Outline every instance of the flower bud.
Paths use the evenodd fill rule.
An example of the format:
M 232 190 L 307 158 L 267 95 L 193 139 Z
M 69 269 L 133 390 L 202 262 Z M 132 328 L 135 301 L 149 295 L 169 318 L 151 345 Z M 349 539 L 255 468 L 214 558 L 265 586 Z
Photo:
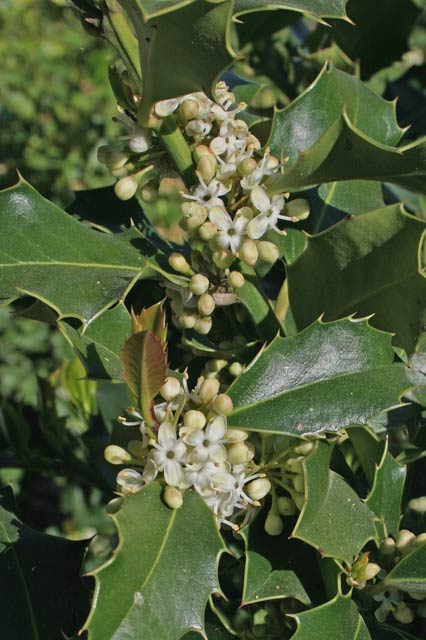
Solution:
M 216 413 L 228 416 L 232 413 L 233 408 L 233 404 L 232 400 L 229 395 L 222 393 L 223 394 L 218 394 L 212 404 L 212 408 Z
M 426 496 L 422 496 L 422 497 L 415 498 L 410 500 L 408 504 L 408 509 L 422 516 L 426 513 Z
M 381 570 L 381 568 L 378 564 L 369 562 L 366 567 L 363 573 L 363 577 L 364 581 L 367 581 L 372 579 L 378 575 Z
M 269 170 L 274 169 L 280 164 L 280 163 L 279 159 L 275 156 L 271 155 L 269 155 L 266 165 Z
M 259 256 L 257 247 L 255 243 L 252 239 L 245 239 L 242 244 L 239 251 L 239 256 L 242 261 L 249 266 L 254 266 L 257 261 Z
M 392 538 L 388 537 L 382 541 L 382 542 L 379 550 L 381 555 L 384 556 L 388 556 L 392 555 L 395 551 L 396 547 L 396 543 L 395 542 Z
M 144 448 L 142 441 L 140 440 L 131 440 L 128 444 L 128 449 L 131 455 L 136 458 L 142 458 L 146 456 L 147 450 L 145 446 Z
M 176 398 L 180 394 L 181 390 L 181 386 L 179 380 L 173 377 L 167 377 L 165 382 L 160 389 L 160 394 L 166 402 L 170 402 Z
M 277 514 L 270 511 L 265 521 L 264 528 L 266 533 L 272 536 L 276 536 L 281 534 L 283 530 L 283 523 L 281 517 Z
M 131 461 L 131 456 L 126 450 L 121 447 L 117 445 L 110 445 L 105 448 L 104 455 L 106 461 L 112 464 L 119 465 L 126 463 Z
M 137 190 L 138 184 L 136 180 L 130 176 L 119 179 L 114 186 L 114 191 L 117 197 L 123 201 L 128 200 L 134 196 Z
M 207 404 L 211 402 L 215 397 L 218 393 L 220 385 L 219 381 L 215 379 L 210 379 L 208 380 L 204 380 L 201 385 L 199 391 L 199 396 L 203 404 Z
M 207 362 L 205 368 L 207 371 L 212 372 L 217 372 L 221 370 L 227 365 L 227 361 L 225 359 L 221 359 L 215 358 L 217 359 L 212 359 Z
M 303 475 L 295 475 L 292 479 L 293 485 L 296 491 L 300 493 L 304 493 L 305 488 L 305 484 Z
M 200 144 L 196 146 L 193 152 L 193 157 L 196 163 L 198 164 L 202 157 L 207 156 L 213 157 L 214 159 L 214 155 L 208 146 Z
M 117 485 L 123 488 L 125 493 L 134 493 L 140 490 L 144 484 L 144 481 L 141 474 L 133 469 L 122 469 L 118 474 L 116 479 Z
M 151 129 L 140 127 L 136 122 L 132 128 L 131 137 L 129 141 L 129 147 L 132 152 L 140 154 L 146 152 L 149 148 L 151 143 L 152 133 Z
M 294 451 L 297 455 L 302 456 L 306 456 L 310 454 L 314 448 L 314 443 L 310 441 L 305 441 L 295 447 L 294 446 Z
M 215 302 L 213 297 L 209 293 L 204 293 L 199 297 L 198 302 L 198 308 L 200 315 L 207 316 L 212 314 L 215 308 Z
M 284 496 L 280 496 L 277 500 L 277 507 L 280 514 L 284 516 L 293 516 L 297 512 L 297 508 L 295 502 L 291 498 Z
M 245 431 L 237 429 L 229 429 L 226 434 L 225 438 L 226 438 L 227 443 L 237 443 L 244 442 L 248 437 L 248 433 Z
M 247 341 L 248 342 L 246 337 L 242 335 L 236 335 L 233 339 L 233 345 L 237 347 L 243 347 L 247 345 Z
M 211 155 L 204 155 L 199 161 L 197 165 L 197 169 L 199 173 L 206 183 L 209 184 L 214 176 L 216 172 L 218 167 L 216 159 Z
M 426 599 L 426 594 L 422 592 L 408 592 L 408 595 L 413 599 L 417 601 L 422 601 Z
M 244 275 L 238 271 L 232 271 L 228 274 L 227 278 L 229 286 L 235 289 L 239 289 L 240 288 L 244 285 L 245 281 Z
M 179 316 L 178 321 L 181 328 L 186 329 L 192 329 L 194 328 L 199 316 L 195 313 L 185 312 Z
M 237 214 L 240 216 L 242 216 L 248 220 L 251 220 L 254 216 L 254 212 L 252 208 L 247 206 L 241 207 L 243 208 L 238 209 Z
M 212 325 L 212 320 L 210 316 L 206 316 L 204 317 L 198 317 L 195 323 L 194 328 L 195 331 L 202 335 L 206 335 L 210 332 Z
M 392 612 L 394 618 L 399 622 L 403 624 L 411 624 L 414 619 L 414 614 L 412 610 L 404 603 L 399 603 Z
M 205 427 L 206 421 L 206 417 L 201 411 L 197 410 L 189 410 L 184 414 L 183 421 L 184 426 L 193 429 L 201 429 Z
M 286 203 L 285 209 L 285 215 L 289 216 L 295 221 L 300 221 L 305 219 L 309 216 L 310 212 L 310 206 L 308 201 L 304 199 L 296 199 Z
M 414 533 L 406 529 L 399 530 L 396 540 L 396 546 L 399 551 L 404 554 L 410 550 L 413 543 L 416 537 Z
M 175 487 L 167 485 L 164 491 L 164 502 L 172 509 L 177 509 L 181 507 L 183 503 L 183 497 L 181 491 Z
M 242 364 L 239 362 L 233 362 L 229 367 L 229 372 L 232 377 L 237 377 L 242 373 L 244 368 Z
M 188 228 L 193 229 L 198 227 L 204 223 L 207 217 L 207 212 L 205 208 L 196 203 L 190 202 L 192 203 L 183 203 L 181 206 L 181 212 L 185 217 Z
M 147 203 L 154 203 L 157 199 L 158 195 L 158 191 L 153 187 L 147 184 L 148 185 L 143 186 L 143 187 L 140 192 L 140 196 L 143 201 Z
M 252 158 L 247 158 L 243 160 L 238 164 L 238 171 L 241 176 L 247 176 L 251 174 L 257 167 L 257 162 Z
M 291 458 L 286 461 L 285 466 L 286 470 L 290 472 L 291 473 L 299 474 L 303 474 L 304 473 L 303 466 L 303 462 L 304 458 L 302 456 L 295 458 Z
M 257 501 L 262 499 L 269 493 L 271 489 L 271 485 L 270 481 L 266 478 L 257 478 L 249 483 L 247 486 L 247 493 L 250 498 Z
M 252 459 L 252 452 L 246 444 L 242 442 L 238 442 L 227 447 L 227 460 L 231 465 L 235 465 L 244 464 L 248 462 Z M 252 499 L 257 499 L 256 497 Z
M 414 547 L 418 548 L 419 547 L 426 545 L 426 533 L 422 533 L 418 535 L 417 535 L 414 541 Z
M 217 228 L 212 222 L 208 221 L 206 222 L 205 222 L 199 227 L 198 231 L 200 238 L 206 242 L 207 242 L 213 238 L 217 233 Z
M 301 511 L 304 505 L 305 501 L 305 497 L 304 493 L 302 493 L 294 492 L 292 496 L 298 510 Z
M 225 269 L 230 267 L 235 258 L 231 251 L 224 249 L 219 249 L 213 253 L 212 257 L 214 262 L 217 267 L 221 269 Z
M 195 295 L 200 296 L 205 293 L 208 289 L 209 285 L 209 281 L 207 277 L 203 275 L 198 273 L 193 275 L 189 283 L 189 288 L 191 292 Z
M 169 265 L 176 271 L 182 273 L 186 275 L 193 275 L 194 271 L 186 260 L 183 255 L 175 252 L 170 255 L 168 259 Z
M 279 250 L 277 246 L 273 243 L 268 241 L 258 241 L 256 244 L 258 252 L 259 259 L 268 264 L 274 264 L 278 260 L 279 256 Z
M 129 155 L 118 149 L 111 148 L 109 156 L 106 163 L 109 169 L 118 169 L 122 167 L 126 164 L 129 159 Z
M 192 98 L 188 98 L 183 100 L 179 107 L 179 115 L 186 121 L 198 117 L 200 111 L 200 107 L 198 102 Z

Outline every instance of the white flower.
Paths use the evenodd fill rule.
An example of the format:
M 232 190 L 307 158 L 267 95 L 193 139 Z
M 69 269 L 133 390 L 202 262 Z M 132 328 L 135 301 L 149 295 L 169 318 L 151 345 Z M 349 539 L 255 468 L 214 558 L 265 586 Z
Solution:
M 185 130 L 188 136 L 193 137 L 196 142 L 200 142 L 209 134 L 212 127 L 211 122 L 205 120 L 199 119 L 194 119 L 187 123 Z
M 182 465 L 186 460 L 187 449 L 183 441 L 177 438 L 175 429 L 170 422 L 163 422 L 160 426 L 158 432 L 158 442 L 153 445 L 156 450 L 152 455 L 153 460 L 158 469 L 163 471 L 165 480 L 168 485 L 173 486 L 179 485 L 183 478 L 183 472 Z
M 209 220 L 218 228 L 219 232 L 215 239 L 217 243 L 220 247 L 225 249 L 229 247 L 234 255 L 238 252 L 244 238 L 248 222 L 247 218 L 241 215 L 232 219 L 230 215 L 221 207 L 213 207 L 209 213 Z
M 135 493 L 143 487 L 145 483 L 143 478 L 141 474 L 135 470 L 130 468 L 126 468 L 121 470 L 118 474 L 116 479 L 117 485 L 121 487 L 123 493 L 128 494 Z
M 247 230 L 249 236 L 254 239 L 260 239 L 269 229 L 273 229 L 280 233 L 280 229 L 277 226 L 278 219 L 283 220 L 291 221 L 291 218 L 280 214 L 285 205 L 285 200 L 283 196 L 277 195 L 269 198 L 265 190 L 261 186 L 257 185 L 252 188 L 250 195 L 251 202 L 260 214 L 251 220 L 248 225 Z
M 174 98 L 160 101 L 155 104 L 154 110 L 156 114 L 160 117 L 166 117 L 170 115 L 177 109 L 183 98 Z
M 214 206 L 223 206 L 223 202 L 220 198 L 231 190 L 231 185 L 227 185 L 221 182 L 216 179 L 212 179 L 208 185 L 205 182 L 200 174 L 198 174 L 200 185 L 196 187 L 191 195 L 183 194 L 183 197 L 190 200 L 194 200 L 198 202 L 208 210 Z
M 257 168 L 253 172 L 247 176 L 243 177 L 240 182 L 241 188 L 246 191 L 250 191 L 254 187 L 260 184 L 264 178 L 273 174 L 278 170 L 278 166 L 270 167 L 270 153 L 268 148 L 265 153 L 263 158 L 258 164 Z
M 204 465 L 198 464 L 194 464 L 186 465 L 184 472 L 184 478 L 182 484 L 181 483 L 182 488 L 187 488 L 193 485 L 197 492 L 203 495 L 211 492 L 211 487 L 213 476 L 219 471 L 225 471 L 229 470 L 229 465 L 225 462 L 219 462 L 207 461 Z
M 219 131 L 219 135 L 212 140 L 210 144 L 210 148 L 217 157 L 226 154 L 226 161 L 228 162 L 235 161 L 236 157 L 241 155 L 247 144 L 248 127 L 244 121 L 238 120 L 226 119 L 222 124 Z
M 221 416 L 217 416 L 209 421 L 205 429 L 198 429 L 189 431 L 184 435 L 183 440 L 186 445 L 193 447 L 193 450 L 189 453 L 189 458 L 192 463 L 199 464 L 204 464 L 209 461 L 220 463 L 225 461 L 227 456 L 227 452 L 223 444 L 227 428 L 225 419 Z
M 374 596 L 373 595 L 373 599 L 381 603 L 374 613 L 376 619 L 381 623 L 385 621 L 389 613 L 394 610 L 395 606 L 399 604 L 402 600 L 402 596 L 400 592 L 396 589 L 389 589 L 379 594 Z
M 138 123 L 133 123 L 130 133 L 129 146 L 130 150 L 136 153 L 144 153 L 150 148 L 152 136 L 152 132 L 150 129 L 141 127 Z

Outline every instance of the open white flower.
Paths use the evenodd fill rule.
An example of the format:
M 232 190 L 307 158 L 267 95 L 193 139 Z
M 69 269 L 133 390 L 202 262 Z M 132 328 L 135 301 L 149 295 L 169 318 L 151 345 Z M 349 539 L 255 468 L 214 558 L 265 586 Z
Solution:
M 242 178 L 240 183 L 241 187 L 244 191 L 249 191 L 253 189 L 253 187 L 260 185 L 260 184 L 265 177 L 272 175 L 277 172 L 278 166 L 270 166 L 271 164 L 270 159 L 271 161 L 270 153 L 269 149 L 267 149 L 262 159 L 258 164 L 257 168 L 250 174 Z
M 236 255 L 241 246 L 245 235 L 248 222 L 247 218 L 241 215 L 237 215 L 234 219 L 221 207 L 215 206 L 209 212 L 209 219 L 218 229 L 218 233 L 215 239 L 217 243 L 220 247 L 225 249 L 229 247 L 233 254 Z
M 280 213 L 283 209 L 285 205 L 285 200 L 283 196 L 277 195 L 269 198 L 264 188 L 258 185 L 253 187 L 250 193 L 250 198 L 253 205 L 260 214 L 251 220 L 247 227 L 247 233 L 253 239 L 260 239 L 270 228 L 280 233 L 280 230 L 277 225 L 278 220 L 282 220 L 293 221 L 290 217 L 282 215 Z
M 229 184 L 225 184 L 216 179 L 212 179 L 208 185 L 205 182 L 200 174 L 198 172 L 198 177 L 200 185 L 196 187 L 191 195 L 183 194 L 184 198 L 198 202 L 208 211 L 214 206 L 223 206 L 222 196 L 226 194 L 230 191 L 231 185 Z
M 223 444 L 227 428 L 225 419 L 221 416 L 217 416 L 210 420 L 205 429 L 200 429 L 192 430 L 184 435 L 183 440 L 186 445 L 193 447 L 189 455 L 190 462 L 197 464 L 204 464 L 209 460 L 213 462 L 220 463 L 225 461 L 227 456 L 227 452 Z
M 174 426 L 169 422 L 163 422 L 160 426 L 158 432 L 158 442 L 153 445 L 156 450 L 152 453 L 153 460 L 158 469 L 163 471 L 166 483 L 171 486 L 178 486 L 181 482 L 183 478 L 183 470 L 182 466 L 186 461 L 187 448 L 184 442 L 178 438 Z
M 375 610 L 374 614 L 376 619 L 381 623 L 385 622 L 386 619 L 389 613 L 394 610 L 395 606 L 399 604 L 402 600 L 402 594 L 396 589 L 389 589 L 372 597 L 376 601 L 381 602 L 380 606 Z

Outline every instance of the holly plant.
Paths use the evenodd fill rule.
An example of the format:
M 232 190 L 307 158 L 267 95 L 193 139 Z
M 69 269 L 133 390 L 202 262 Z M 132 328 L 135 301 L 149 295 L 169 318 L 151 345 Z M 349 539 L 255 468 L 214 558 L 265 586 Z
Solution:
M 14 466 L 37 468 L 101 490 L 117 533 L 104 563 L 81 576 L 82 561 L 97 539 L 73 540 L 33 530 L 17 517 L 11 487 L 3 489 L 0 508 L 1 610 L 5 639 L 173 640 L 218 639 L 267 640 L 407 640 L 426 637 L 426 504 L 423 460 L 426 454 L 426 319 L 425 238 L 426 142 L 398 124 L 395 101 L 380 96 L 422 65 L 423 3 L 406 0 L 379 3 L 339 0 L 74 0 L 76 12 L 87 32 L 108 42 L 117 53 L 108 76 L 117 103 L 116 140 L 98 148 L 98 160 L 110 171 L 112 186 L 78 193 L 66 212 L 44 198 L 23 178 L 0 194 L 0 297 L 23 316 L 56 326 L 82 362 L 65 377 L 45 380 L 36 427 L 9 406 L 0 421 L 5 453 L 16 456 Z M 58 406 L 57 386 L 68 389 L 68 418 Z M 373 47 L 383 31 L 389 46 Z

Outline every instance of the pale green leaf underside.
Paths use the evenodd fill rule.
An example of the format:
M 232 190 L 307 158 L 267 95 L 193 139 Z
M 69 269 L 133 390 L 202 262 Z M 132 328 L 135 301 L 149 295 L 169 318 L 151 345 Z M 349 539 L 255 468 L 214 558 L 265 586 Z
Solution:
M 185 492 L 183 506 L 177 510 L 172 510 L 165 506 L 161 499 L 161 484 L 153 482 L 140 492 L 128 498 L 114 519 L 118 527 L 120 542 L 111 561 L 96 573 L 97 583 L 91 614 L 86 624 L 91 640 L 102 638 L 110 640 L 177 640 L 190 630 L 202 631 L 204 627 L 204 609 L 210 593 L 220 590 L 217 579 L 217 563 L 224 546 L 214 520 L 214 516 L 197 493 L 190 491 Z
M 246 13 L 267 10 L 285 9 L 307 14 L 317 17 L 328 18 L 346 18 L 346 14 L 345 7 L 348 0 L 278 0 L 274 1 L 262 0 L 235 0 L 235 5 L 234 14 L 239 15 Z
M 228 421 L 230 427 L 295 435 L 333 431 L 356 424 L 360 425 L 367 424 L 369 418 L 386 409 L 399 405 L 401 396 L 412 386 L 406 367 L 402 364 L 393 364 L 394 355 L 391 345 L 391 336 L 370 327 L 366 320 L 358 321 L 346 319 L 327 324 L 318 321 L 296 336 L 284 338 L 277 337 L 233 384 L 228 391 L 234 402 L 234 410 Z
M 292 639 L 297 640 L 330 640 L 331 637 L 334 640 L 372 640 L 368 630 L 360 615 L 358 608 L 351 598 L 339 595 L 331 601 L 314 609 L 294 616 L 298 623 L 298 628 Z

